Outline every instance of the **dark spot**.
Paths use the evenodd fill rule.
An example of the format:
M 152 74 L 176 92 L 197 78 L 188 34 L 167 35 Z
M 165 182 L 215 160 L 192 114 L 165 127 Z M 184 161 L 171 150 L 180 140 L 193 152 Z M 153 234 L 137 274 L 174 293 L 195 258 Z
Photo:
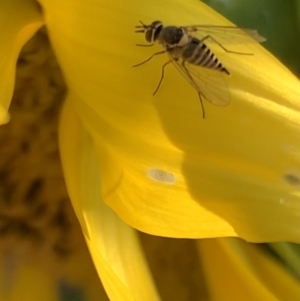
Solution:
M 14 201 L 15 201 L 13 197 L 14 194 L 17 189 L 17 184 L 15 183 L 5 183 L 3 191 L 3 202 L 6 206 L 10 206 L 13 205 Z
M 4 236 L 8 234 L 11 228 L 10 222 L 10 218 L 6 216 L 1 215 L 0 218 L 0 236 Z
M 33 219 L 39 219 L 44 217 L 47 212 L 48 206 L 46 203 L 41 203 L 36 206 L 38 207 L 33 208 L 32 215 L 31 215 Z
M 48 80 L 49 87 L 54 88 L 59 87 L 57 82 L 54 77 L 50 77 Z
M 33 93 L 32 96 L 32 102 L 30 108 L 34 107 L 35 108 L 40 105 L 40 97 L 38 93 Z
M 6 216 L 0 216 L 0 235 L 2 236 L 13 235 L 17 235 L 19 238 L 24 239 L 30 239 L 36 241 L 40 241 L 42 240 L 42 236 L 40 232 L 35 228 L 29 225 L 26 221 L 15 218 L 11 218 Z
M 4 183 L 7 177 L 7 172 L 3 170 L 0 170 L 0 183 Z
M 42 240 L 42 236 L 40 232 L 34 227 L 28 224 L 26 221 L 22 220 L 15 220 L 14 223 L 13 228 L 17 235 L 18 235 L 22 238 L 28 239 L 28 238 L 36 241 L 40 241 Z
M 70 255 L 71 251 L 70 247 L 67 242 L 66 240 L 60 239 L 54 243 L 53 247 L 53 251 L 55 252 L 57 256 L 61 257 L 65 257 L 69 255 Z
M 32 136 L 39 136 L 40 132 L 40 128 L 37 124 L 33 123 L 34 124 L 30 124 L 28 127 L 28 132 L 30 132 Z
M 284 175 L 284 178 L 289 184 L 293 186 L 297 186 L 300 185 L 300 180 L 298 176 L 291 174 L 288 174 Z
M 52 219 L 50 223 L 53 226 L 62 229 L 63 231 L 67 231 L 70 227 L 71 225 L 68 219 L 68 216 L 65 210 L 65 204 L 63 203 L 61 203 L 57 209 L 57 210 Z
M 58 290 L 59 300 L 74 301 L 82 301 L 87 300 L 87 297 L 85 293 L 82 288 L 72 283 L 69 283 L 64 280 L 60 280 L 59 282 L 58 280 Z
M 29 142 L 25 140 L 26 141 L 22 141 L 20 147 L 20 148 L 23 153 L 27 153 L 29 150 L 30 146 Z
M 36 178 L 31 184 L 28 189 L 25 195 L 25 197 L 24 199 L 27 204 L 31 205 L 37 202 L 38 201 L 38 197 L 41 191 L 44 184 L 44 180 L 41 178 Z
M 24 59 L 26 58 L 19 57 L 17 61 L 17 66 L 23 66 L 28 64 L 28 60 Z
M 43 120 L 51 120 L 52 122 L 57 119 L 57 108 L 55 107 L 49 107 L 51 108 L 47 108 L 47 110 L 43 111 L 42 114 Z

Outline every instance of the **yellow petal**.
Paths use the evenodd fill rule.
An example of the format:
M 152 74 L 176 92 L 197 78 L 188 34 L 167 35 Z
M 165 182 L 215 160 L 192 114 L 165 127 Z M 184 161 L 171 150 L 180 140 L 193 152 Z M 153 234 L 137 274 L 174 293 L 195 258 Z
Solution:
M 18 55 L 21 49 L 26 42 L 43 24 L 40 11 L 36 1 L 28 0 L 7 0 L 5 1 L 1 1 L 0 6 L 0 19 L 2 25 L 0 31 L 0 72 L 1 76 L 0 87 L 0 125 L 9 121 L 9 116 L 7 112 L 13 93 L 15 74 L 15 67 Z
M 300 83 L 287 69 L 258 44 L 233 46 L 236 51 L 249 50 L 253 55 L 228 54 L 217 45 L 211 45 L 216 54 L 232 74 L 227 83 L 231 94 L 231 103 L 225 107 L 218 107 L 204 101 L 207 119 L 203 119 L 197 94 L 184 78 L 172 66 L 168 66 L 162 86 L 154 98 L 152 94 L 160 77 L 162 64 L 169 59 L 164 54 L 138 68 L 131 68 L 135 64 L 141 62 L 157 51 L 161 50 L 160 46 L 148 47 L 136 47 L 135 43 L 145 43 L 143 35 L 134 33 L 134 27 L 141 20 L 147 24 L 156 19 L 161 19 L 167 24 L 216 24 L 231 25 L 226 20 L 197 0 L 131 1 L 129 6 L 125 1 L 73 1 L 43 0 L 42 3 L 51 40 L 67 82 L 74 106 L 90 136 L 98 159 L 95 163 L 100 174 L 101 184 L 99 195 L 125 222 L 138 229 L 153 234 L 176 237 L 191 237 L 239 236 L 251 241 L 275 241 L 280 240 L 299 241 L 300 193 L 300 144 L 299 129 L 300 121 Z
M 284 300 L 295 301 L 299 300 L 299 282 L 271 257 L 261 249 L 259 245 L 249 244 L 241 240 L 229 238 L 223 239 L 216 239 L 198 240 L 201 261 L 203 266 L 210 296 L 210 301 L 241 301 L 282 301 Z
M 82 124 L 78 117 L 77 113 L 74 109 L 72 99 L 68 98 L 63 110 L 60 137 L 63 165 L 66 175 L 68 190 L 73 202 L 75 210 L 83 227 L 91 254 L 105 288 L 111 300 L 129 300 L 136 301 L 140 300 L 147 301 L 159 300 L 152 282 L 149 271 L 146 265 L 134 230 L 122 222 L 110 208 L 105 205 L 102 201 L 100 190 L 101 180 L 101 176 L 99 172 L 96 151 L 93 140 Z

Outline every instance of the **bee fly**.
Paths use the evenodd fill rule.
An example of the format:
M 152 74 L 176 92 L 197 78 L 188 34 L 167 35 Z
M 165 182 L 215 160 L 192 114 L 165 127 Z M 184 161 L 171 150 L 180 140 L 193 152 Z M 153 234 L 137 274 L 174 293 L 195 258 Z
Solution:
M 242 53 L 227 50 L 217 39 L 225 39 L 226 43 L 244 44 L 256 42 L 262 42 L 266 40 L 258 34 L 256 30 L 246 29 L 241 29 L 237 27 L 231 26 L 197 25 L 187 26 L 164 26 L 161 21 L 154 21 L 149 25 L 145 25 L 140 20 L 141 26 L 136 26 L 136 33 L 145 33 L 145 39 L 150 44 L 144 45 L 137 44 L 137 46 L 153 46 L 156 41 L 163 47 L 163 50 L 155 53 L 146 60 L 132 67 L 137 67 L 151 60 L 154 56 L 166 53 L 168 54 L 169 59 L 162 67 L 162 72 L 160 80 L 153 94 L 154 96 L 159 89 L 164 77 L 164 70 L 166 66 L 172 62 L 178 70 L 197 92 L 200 100 L 203 116 L 205 119 L 205 113 L 202 100 L 203 97 L 208 101 L 217 106 L 226 106 L 230 101 L 230 95 L 225 78 L 230 75 L 229 70 L 225 67 L 211 50 L 205 43 L 205 41 L 210 41 L 215 43 L 227 53 L 231 53 L 247 55 L 253 55 L 250 53 Z

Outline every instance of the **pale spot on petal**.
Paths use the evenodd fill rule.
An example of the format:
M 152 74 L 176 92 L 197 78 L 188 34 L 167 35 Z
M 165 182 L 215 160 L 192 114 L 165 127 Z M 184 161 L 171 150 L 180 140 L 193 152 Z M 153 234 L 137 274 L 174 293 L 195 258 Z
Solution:
M 175 184 L 176 180 L 175 176 L 173 174 L 159 169 L 152 168 L 148 170 L 147 174 L 149 178 L 155 181 L 171 185 Z

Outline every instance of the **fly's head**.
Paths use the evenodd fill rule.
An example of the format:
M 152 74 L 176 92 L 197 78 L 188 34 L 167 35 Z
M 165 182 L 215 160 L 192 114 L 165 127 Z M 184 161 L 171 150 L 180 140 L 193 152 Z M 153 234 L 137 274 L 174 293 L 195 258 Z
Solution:
M 150 43 L 154 43 L 158 38 L 160 33 L 163 28 L 163 25 L 161 21 L 155 21 L 150 24 L 151 25 L 146 25 L 141 21 L 140 20 L 141 26 L 136 26 L 136 33 L 144 33 L 145 35 L 145 39 Z

